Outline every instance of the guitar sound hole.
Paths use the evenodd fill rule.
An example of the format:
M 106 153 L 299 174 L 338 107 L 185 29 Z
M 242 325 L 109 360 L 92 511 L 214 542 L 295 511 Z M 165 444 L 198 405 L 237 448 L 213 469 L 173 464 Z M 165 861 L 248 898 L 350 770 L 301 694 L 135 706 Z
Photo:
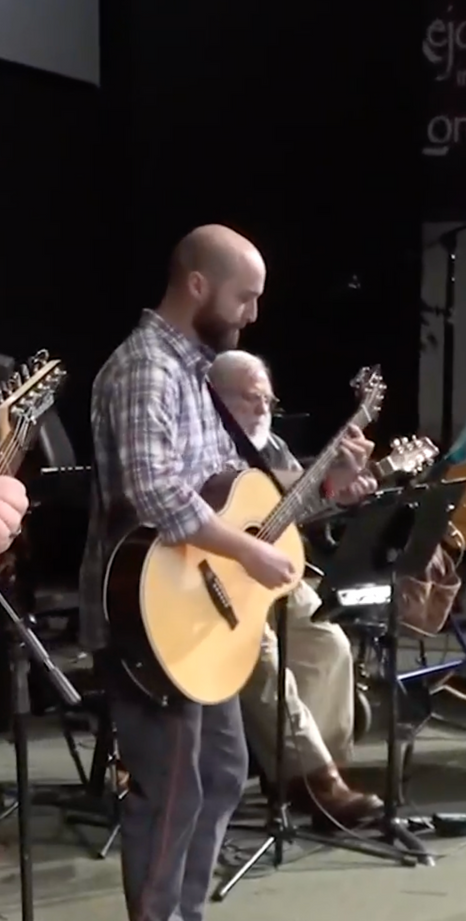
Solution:
M 251 526 L 253 527 L 248 527 L 245 532 L 251 536 L 256 537 L 260 529 L 259 526 Z

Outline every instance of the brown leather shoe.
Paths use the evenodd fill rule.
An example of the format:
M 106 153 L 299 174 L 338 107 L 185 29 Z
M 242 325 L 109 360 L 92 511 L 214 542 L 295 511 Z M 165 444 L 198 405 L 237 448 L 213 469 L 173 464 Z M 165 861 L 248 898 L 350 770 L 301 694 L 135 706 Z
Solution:
M 354 826 L 358 822 L 379 817 L 383 809 L 383 801 L 374 794 L 366 794 L 352 790 L 344 781 L 336 765 L 333 763 L 307 776 L 307 782 L 317 801 L 313 800 L 302 778 L 295 778 L 290 782 L 288 791 L 292 805 L 308 814 L 312 815 L 314 824 L 323 825 L 331 824 L 328 818 L 317 805 L 318 801 L 328 814 L 346 827 Z

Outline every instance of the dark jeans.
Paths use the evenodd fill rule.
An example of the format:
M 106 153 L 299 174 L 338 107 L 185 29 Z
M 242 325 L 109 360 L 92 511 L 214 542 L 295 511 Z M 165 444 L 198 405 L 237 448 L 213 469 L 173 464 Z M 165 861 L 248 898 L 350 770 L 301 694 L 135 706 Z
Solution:
M 202 921 L 211 878 L 230 817 L 237 805 L 247 776 L 247 752 L 238 697 L 222 704 L 206 707 L 187 701 L 175 702 L 165 707 L 155 704 L 134 688 L 122 672 L 117 681 L 114 668 L 112 678 L 108 683 L 113 717 L 116 727 L 121 760 L 131 779 L 129 792 L 122 802 L 122 858 L 125 895 L 130 921 Z

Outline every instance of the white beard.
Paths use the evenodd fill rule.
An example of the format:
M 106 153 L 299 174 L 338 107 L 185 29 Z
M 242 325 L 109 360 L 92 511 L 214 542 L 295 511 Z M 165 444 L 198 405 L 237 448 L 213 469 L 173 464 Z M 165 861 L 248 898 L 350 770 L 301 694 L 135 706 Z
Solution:
M 262 451 L 265 447 L 270 436 L 271 428 L 271 415 L 267 414 L 257 425 L 253 433 L 249 435 L 250 440 L 254 446 L 258 451 Z

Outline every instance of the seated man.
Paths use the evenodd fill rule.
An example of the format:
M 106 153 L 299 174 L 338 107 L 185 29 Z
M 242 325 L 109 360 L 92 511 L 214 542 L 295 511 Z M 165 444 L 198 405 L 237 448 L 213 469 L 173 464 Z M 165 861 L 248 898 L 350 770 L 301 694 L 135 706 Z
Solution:
M 0 553 L 4 553 L 10 546 L 21 530 L 21 522 L 28 508 L 28 501 L 25 488 L 21 482 L 10 476 L 0 476 Z
M 326 811 L 346 825 L 379 812 L 382 804 L 378 797 L 353 791 L 344 782 L 338 767 L 347 761 L 352 747 L 354 720 L 353 660 L 349 641 L 339 626 L 325 621 L 315 622 L 311 619 L 322 603 L 308 582 L 303 581 L 288 600 L 287 725 L 285 743 L 285 771 L 290 798 L 309 812 L 318 812 L 308 792 L 308 786 Z M 283 440 L 271 432 L 271 410 L 274 399 L 270 377 L 261 359 L 246 352 L 235 351 L 222 353 L 213 363 L 210 374 L 212 384 L 258 450 L 277 475 L 285 471 L 300 474 L 301 468 Z M 258 664 L 242 694 L 243 714 L 250 746 L 268 783 L 273 785 L 275 773 L 277 643 L 272 611 Z M 371 475 L 363 475 L 346 494 L 338 493 L 338 501 L 356 501 L 377 487 Z

